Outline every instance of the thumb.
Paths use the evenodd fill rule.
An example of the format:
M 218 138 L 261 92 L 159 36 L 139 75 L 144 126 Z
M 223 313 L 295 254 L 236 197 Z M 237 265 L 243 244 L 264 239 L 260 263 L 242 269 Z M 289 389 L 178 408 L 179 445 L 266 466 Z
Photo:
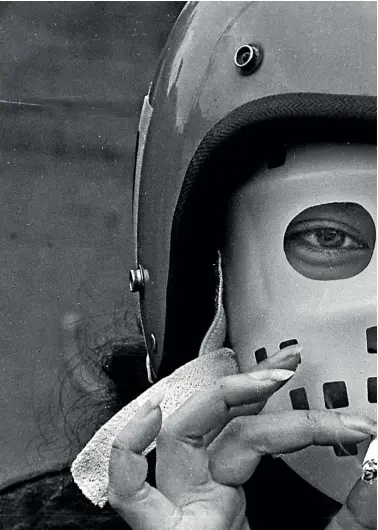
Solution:
M 143 405 L 139 409 L 127 425 L 114 440 L 109 463 L 109 486 L 108 491 L 109 503 L 134 530 L 148 530 L 165 528 L 168 520 L 172 520 L 177 514 L 177 508 L 156 489 L 150 486 L 146 481 L 148 466 L 147 459 L 142 453 L 156 437 L 161 428 L 162 416 L 159 403 L 163 397 L 158 395 L 153 397 Z

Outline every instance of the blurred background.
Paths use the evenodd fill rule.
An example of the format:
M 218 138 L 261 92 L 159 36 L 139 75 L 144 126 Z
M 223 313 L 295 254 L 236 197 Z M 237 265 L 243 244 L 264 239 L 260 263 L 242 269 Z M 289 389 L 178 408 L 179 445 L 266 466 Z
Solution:
M 0 489 L 18 479 L 38 472 L 53 462 L 55 467 L 66 465 L 64 415 L 77 398 L 75 387 L 62 398 L 59 383 L 59 374 L 81 348 L 78 330 L 85 330 L 87 339 L 95 346 L 116 335 L 127 332 L 124 315 L 135 313 L 136 301 L 128 291 L 128 272 L 133 263 L 131 231 L 131 189 L 135 141 L 140 109 L 170 29 L 183 6 L 182 2 L 0 2 L 0 9 L 0 201 L 1 206 L 0 227 L 0 344 L 2 360 L 0 374 L 0 412 L 2 461 L 8 463 L 0 468 Z M 83 432 L 84 442 L 90 434 Z

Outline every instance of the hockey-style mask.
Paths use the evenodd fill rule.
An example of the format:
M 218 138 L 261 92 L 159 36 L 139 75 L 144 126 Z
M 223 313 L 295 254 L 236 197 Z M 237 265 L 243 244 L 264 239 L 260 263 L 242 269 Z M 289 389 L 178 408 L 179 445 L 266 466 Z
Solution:
M 168 41 L 149 93 L 145 98 L 139 129 L 134 185 L 135 266 L 130 275 L 132 291 L 138 291 L 150 373 L 156 381 L 197 356 L 204 337 L 214 317 L 218 280 L 218 252 L 224 241 L 224 217 L 237 188 L 250 185 L 256 210 L 247 218 L 251 236 L 260 242 L 256 247 L 245 245 L 249 265 L 238 257 L 239 264 L 230 276 L 225 268 L 227 298 L 233 281 L 241 283 L 252 270 L 257 277 L 239 320 L 230 319 L 229 334 L 239 352 L 248 344 L 255 363 L 292 339 L 302 343 L 304 359 L 295 378 L 271 402 L 269 410 L 326 407 L 372 414 L 374 391 L 374 355 L 368 351 L 374 320 L 371 294 L 374 256 L 366 260 L 365 267 L 353 276 L 314 278 L 319 270 L 310 263 L 305 269 L 295 237 L 297 227 L 321 205 L 325 213 L 336 203 L 371 221 L 374 233 L 375 209 L 371 199 L 372 149 L 376 142 L 376 4 L 371 2 L 189 2 L 180 15 Z M 305 455 L 304 466 L 289 462 L 306 478 L 336 499 L 338 486 L 324 479 L 329 461 L 347 489 L 350 456 L 337 457 L 332 448 L 316 448 L 325 455 L 321 470 L 313 471 L 320 460 L 301 450 L 297 456 Z M 244 345 L 234 341 L 240 330 L 247 329 Z M 262 226 L 266 232 L 266 244 L 259 240 Z M 249 333 L 254 321 L 256 330 L 253 341 Z M 278 252 L 274 257 L 268 253 L 269 248 Z M 352 455 L 356 448 L 347 448 Z
M 292 381 L 268 401 L 265 412 L 283 410 L 334 409 L 342 412 L 376 417 L 376 267 L 375 244 L 376 208 L 376 154 L 373 146 L 343 145 L 296 146 L 288 150 L 285 163 L 274 170 L 263 167 L 233 195 L 226 224 L 227 230 L 222 256 L 224 272 L 225 304 L 230 342 L 237 355 L 241 371 L 245 371 L 286 345 L 298 342 L 303 345 L 302 360 Z M 367 446 L 361 444 L 353 447 L 311 447 L 283 458 L 313 485 L 336 500 L 343 501 L 360 474 L 361 464 Z

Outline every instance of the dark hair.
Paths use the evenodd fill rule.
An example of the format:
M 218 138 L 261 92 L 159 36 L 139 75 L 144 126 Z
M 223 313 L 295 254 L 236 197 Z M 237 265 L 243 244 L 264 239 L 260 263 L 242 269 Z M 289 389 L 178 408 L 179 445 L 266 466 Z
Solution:
M 90 368 L 91 377 L 96 378 L 96 392 L 89 396 L 82 391 L 77 403 L 70 410 L 65 411 L 67 439 L 77 443 L 83 424 L 90 425 L 93 434 L 114 414 L 148 388 L 149 384 L 146 369 L 146 351 L 142 335 L 140 322 L 133 312 L 125 311 L 122 317 L 123 323 L 128 331 L 125 339 L 119 335 L 119 327 L 116 322 L 106 334 L 107 338 L 96 344 L 97 340 L 88 321 L 79 323 L 75 329 L 75 339 L 80 352 L 72 357 L 69 370 L 60 376 L 61 392 L 61 405 L 64 406 L 65 394 L 70 385 L 77 383 L 78 374 L 83 366 L 83 377 L 88 375 L 86 369 Z M 73 481 L 69 468 L 60 472 L 52 473 L 9 487 L 0 494 L 0 530 L 86 529 L 126 530 L 130 527 L 108 504 L 102 509 L 95 507 L 81 492 Z M 79 407 L 80 415 L 76 413 Z
M 83 319 L 77 322 L 73 328 L 76 349 L 57 380 L 60 390 L 60 409 L 65 414 L 65 432 L 68 443 L 74 447 L 82 447 L 97 430 L 117 412 L 149 387 L 146 366 L 146 351 L 139 316 L 131 309 L 116 310 L 113 315 L 112 323 L 104 328 L 96 319 Z M 75 402 L 71 404 L 73 389 L 78 397 Z M 86 438 L 82 438 L 82 432 L 86 432 Z M 54 413 L 53 409 L 50 414 L 53 419 Z
M 49 529 L 64 530 L 82 529 L 95 530 L 126 530 L 130 528 L 121 517 L 120 518 L 108 504 L 102 509 L 95 507 L 80 491 L 74 483 L 68 469 L 57 473 L 51 474 L 28 481 L 23 484 L 10 488 L 3 492 L 0 498 L 0 528 L 4 530 L 45 530 Z

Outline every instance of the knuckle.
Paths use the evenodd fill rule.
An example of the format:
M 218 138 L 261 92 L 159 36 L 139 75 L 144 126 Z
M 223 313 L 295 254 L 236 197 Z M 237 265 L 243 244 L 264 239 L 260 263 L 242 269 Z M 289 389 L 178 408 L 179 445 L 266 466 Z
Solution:
M 209 390 L 209 398 L 213 402 L 219 403 L 222 407 L 224 413 L 229 414 L 231 407 L 228 403 L 226 397 L 229 390 L 229 386 L 228 382 L 226 378 L 220 378 L 215 384 L 213 388 Z
M 162 446 L 167 446 L 174 437 L 172 420 L 168 418 L 164 424 L 163 424 L 161 429 L 156 439 L 156 445 L 158 449 L 164 447 Z
M 109 485 L 108 492 L 108 501 L 110 505 L 113 509 L 119 513 L 124 512 L 125 508 L 128 504 L 136 501 L 137 495 L 135 492 L 128 492 L 125 490 L 121 491 L 117 488 Z
M 114 452 L 123 452 L 127 450 L 129 448 L 125 439 L 119 435 L 113 440 L 111 451 Z
M 118 510 L 128 504 L 144 498 L 148 493 L 148 485 L 146 481 L 148 469 L 148 464 L 146 459 L 140 455 L 131 455 L 125 466 L 125 462 L 120 462 L 115 465 L 110 464 L 108 478 L 108 500 L 112 507 Z
M 225 438 L 230 440 L 237 439 L 245 441 L 249 440 L 248 439 L 249 432 L 248 425 L 248 418 L 244 417 L 237 417 L 232 419 L 223 430 L 222 434 Z
M 113 488 L 109 487 L 108 494 L 108 501 L 110 505 L 114 510 L 118 512 L 121 510 L 122 506 L 123 503 L 118 494 Z
M 262 433 L 259 438 L 258 442 L 254 444 L 254 449 L 258 454 L 263 455 L 270 454 L 271 450 L 272 442 L 270 434 L 266 433 Z
M 213 387 L 215 392 L 219 393 L 225 390 L 227 384 L 224 377 L 223 377 L 216 381 L 216 382 Z
M 157 437 L 157 439 L 164 439 L 169 438 L 173 436 L 174 429 L 176 421 L 174 415 L 172 415 L 167 418 L 166 419 L 162 425 L 159 433 Z
M 210 390 L 214 395 L 215 398 L 222 399 L 225 392 L 228 388 L 228 383 L 225 377 L 223 377 L 217 381 L 214 385 L 213 389 Z
M 318 421 L 317 417 L 316 412 L 310 409 L 311 410 L 307 410 L 305 416 L 306 423 L 306 427 L 311 431 L 315 430 L 318 425 Z

